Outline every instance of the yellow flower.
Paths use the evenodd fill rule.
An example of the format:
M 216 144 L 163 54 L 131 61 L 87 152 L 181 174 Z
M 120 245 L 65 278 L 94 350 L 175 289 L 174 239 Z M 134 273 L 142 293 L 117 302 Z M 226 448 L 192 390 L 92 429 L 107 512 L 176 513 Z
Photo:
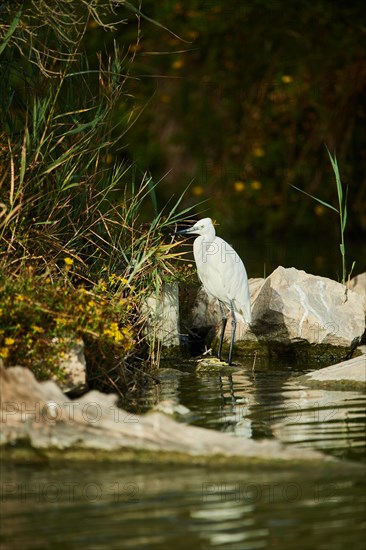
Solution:
M 235 182 L 234 182 L 233 186 L 234 186 L 235 191 L 240 192 L 244 191 L 246 187 L 245 183 L 243 181 L 239 180 Z
M 15 342 L 16 341 L 12 338 L 8 337 L 9 338 L 5 338 L 5 345 L 8 346 L 12 346 Z
M 192 194 L 195 196 L 201 196 L 204 192 L 203 186 L 197 185 L 192 188 Z
M 114 340 L 117 343 L 124 339 L 124 335 L 122 333 L 119 329 L 118 325 L 116 322 L 112 322 L 109 327 L 110 328 L 104 329 L 103 334 Z
M 323 205 L 319 204 L 318 204 L 314 207 L 314 211 L 317 216 L 321 216 L 323 215 L 325 211 L 325 207 Z
M 101 280 L 98 282 L 98 286 L 101 291 L 104 292 L 107 290 L 107 285 L 105 281 Z
M 125 286 L 129 284 L 128 281 L 128 279 L 120 275 L 119 275 L 117 276 L 116 277 L 116 282 L 118 282 Z
M 64 260 L 65 265 L 70 267 L 71 266 L 73 265 L 74 261 L 73 259 L 69 257 L 65 257 Z
M 3 357 L 1 358 L 6 359 L 9 355 L 9 349 L 5 347 L 4 347 L 0 349 L 0 357 Z
M 174 69 L 179 69 L 183 67 L 184 65 L 184 61 L 182 59 L 178 59 L 174 61 L 171 66 Z
M 99 26 L 98 22 L 94 20 L 90 20 L 88 24 L 88 27 L 91 28 L 97 28 Z
M 44 332 L 43 328 L 40 327 L 36 325 L 32 325 L 31 328 L 33 332 L 38 333 L 42 333 Z
M 88 307 L 92 308 L 96 306 L 96 302 L 93 300 L 89 300 L 88 305 Z
M 281 78 L 282 82 L 286 84 L 292 83 L 294 78 L 289 75 L 283 75 Z
M 199 32 L 195 30 L 192 30 L 188 31 L 187 35 L 189 39 L 194 40 L 199 36 Z
M 259 181 L 252 181 L 250 185 L 251 185 L 252 189 L 257 190 L 261 189 L 262 187 L 262 183 Z
M 253 155 L 258 158 L 263 157 L 265 155 L 265 151 L 260 147 L 255 147 L 253 150 Z

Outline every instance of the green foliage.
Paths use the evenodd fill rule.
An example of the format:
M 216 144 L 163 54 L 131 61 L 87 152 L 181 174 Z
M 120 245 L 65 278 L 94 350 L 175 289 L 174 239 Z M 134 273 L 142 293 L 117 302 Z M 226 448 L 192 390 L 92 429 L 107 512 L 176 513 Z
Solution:
M 57 378 L 62 380 L 63 373 L 60 367 L 60 360 L 69 350 L 70 345 L 79 338 L 92 343 L 99 356 L 104 356 L 104 364 L 100 366 L 98 376 L 109 371 L 116 363 L 126 361 L 133 351 L 138 335 L 136 328 L 131 325 L 132 318 L 131 311 L 135 310 L 135 293 L 125 279 L 116 276 L 100 282 L 89 290 L 82 286 L 74 288 L 69 279 L 73 262 L 72 258 L 66 257 L 64 261 L 64 280 L 59 279 L 55 284 L 48 275 L 36 276 L 31 269 L 22 272 L 17 278 L 1 277 L 0 284 L 0 355 L 6 365 L 19 364 L 30 367 L 39 379 L 45 379 L 56 374 Z M 116 282 L 119 286 L 116 294 Z
M 340 237 L 341 237 L 340 250 L 342 261 L 342 284 L 346 284 L 347 277 L 346 258 L 345 233 L 347 221 L 347 204 L 348 186 L 344 195 L 336 155 L 332 156 L 329 150 L 327 149 L 328 154 L 335 177 L 337 192 L 339 207 L 337 208 L 325 201 L 304 191 L 293 185 L 293 187 L 302 193 L 308 196 L 323 206 L 334 211 L 339 215 Z M 354 261 L 348 275 L 349 280 L 356 262 Z
M 142 329 L 144 323 L 140 306 L 150 292 L 158 293 L 164 278 L 173 275 L 172 264 L 180 255 L 172 241 L 167 243 L 165 234 L 171 225 L 182 219 L 188 210 L 181 206 L 182 196 L 159 210 L 153 180 L 124 159 L 116 160 L 113 152 L 125 148 L 125 136 L 137 119 L 129 89 L 131 64 L 135 55 L 129 51 L 131 35 L 139 36 L 140 12 L 127 2 L 71 0 L 59 0 L 49 3 L 36 0 L 25 3 L 7 3 L 1 6 L 4 23 L 0 23 L 0 96 L 1 100 L 0 165 L 0 226 L 2 279 L 1 354 L 7 364 L 19 363 L 28 365 L 41 377 L 48 376 L 53 369 L 58 372 L 59 356 L 71 338 L 83 337 L 94 377 L 117 384 L 123 377 L 115 365 L 121 363 L 124 368 L 133 355 L 146 350 Z M 101 29 L 111 37 L 111 48 L 103 54 L 89 45 L 86 36 L 91 29 Z M 125 29 L 125 44 L 120 48 L 115 39 L 115 31 Z M 111 380 L 108 368 L 116 374 Z

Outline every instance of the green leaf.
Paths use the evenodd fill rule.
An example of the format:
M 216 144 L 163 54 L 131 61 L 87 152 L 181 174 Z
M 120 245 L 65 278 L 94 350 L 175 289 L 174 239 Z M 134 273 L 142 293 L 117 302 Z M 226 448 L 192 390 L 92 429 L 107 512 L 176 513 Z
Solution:
M 347 221 L 347 206 L 345 202 L 344 209 L 342 220 L 342 227 L 341 225 L 342 234 L 344 233 Z
M 23 182 L 26 169 L 26 165 L 27 145 L 27 136 L 28 130 L 26 127 L 24 134 L 23 145 L 22 145 L 20 161 L 20 167 L 19 182 L 21 186 Z
M 1 45 L 0 46 L 0 54 L 3 52 L 6 47 L 8 42 L 15 31 L 19 23 L 21 16 L 22 12 L 21 8 L 16 14 L 7 32 L 4 37 L 4 39 Z
M 346 193 L 344 203 L 344 207 L 342 223 L 342 233 L 344 233 L 346 225 L 347 219 L 347 208 L 348 190 L 348 185 L 346 188 Z
M 336 181 L 338 197 L 339 201 L 340 209 L 341 211 L 343 200 L 343 192 L 342 185 L 339 172 L 336 156 L 332 157 L 332 156 L 328 148 L 327 149 L 328 155 L 330 159 L 335 177 Z
M 342 256 L 346 255 L 345 254 L 345 247 L 343 243 L 341 243 L 340 246 L 340 251 Z
M 299 188 L 292 184 L 291 185 L 292 187 L 311 198 L 324 206 L 334 211 L 339 214 L 339 210 L 335 208 L 335 207 L 324 201 L 314 196 Z

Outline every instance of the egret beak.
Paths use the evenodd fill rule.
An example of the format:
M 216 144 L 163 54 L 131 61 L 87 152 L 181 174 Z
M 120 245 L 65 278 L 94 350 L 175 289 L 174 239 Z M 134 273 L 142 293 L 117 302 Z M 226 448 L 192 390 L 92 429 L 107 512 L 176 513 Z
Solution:
M 186 234 L 190 232 L 192 228 L 189 228 L 185 229 L 173 232 L 172 235 L 182 235 Z

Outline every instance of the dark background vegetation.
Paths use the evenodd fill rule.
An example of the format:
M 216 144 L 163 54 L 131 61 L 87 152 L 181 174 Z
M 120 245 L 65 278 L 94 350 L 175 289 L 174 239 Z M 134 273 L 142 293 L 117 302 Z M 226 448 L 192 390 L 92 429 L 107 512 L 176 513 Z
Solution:
M 356 259 L 356 272 L 365 268 L 361 243 L 366 233 L 366 150 L 365 146 L 366 18 L 363 3 L 319 0 L 313 2 L 280 0 L 221 1 L 217 0 L 154 1 L 144 0 L 141 11 L 168 27 L 180 38 L 142 19 L 139 40 L 134 31 L 129 37 L 129 51 L 135 54 L 129 87 L 135 120 L 122 150 L 110 152 L 115 156 L 133 161 L 140 170 L 149 170 L 155 180 L 161 179 L 157 193 L 160 206 L 189 186 L 184 205 L 205 203 L 196 207 L 197 216 L 208 215 L 219 221 L 219 232 L 235 243 L 255 274 L 285 262 L 338 278 L 338 222 L 335 214 L 293 189 L 291 183 L 337 206 L 336 188 L 325 145 L 336 154 L 344 186 L 348 186 L 348 223 L 347 236 L 349 261 Z M 101 30 L 91 28 L 87 38 L 88 48 L 110 48 Z M 124 32 L 115 36 L 126 48 L 126 36 Z
M 82 45 L 89 71 L 113 63 L 117 45 L 127 75 L 122 94 L 109 114 L 109 144 L 100 160 L 108 166 L 116 162 L 132 164 L 137 175 L 147 171 L 158 184 L 153 201 L 148 201 L 144 213 L 147 225 L 155 213 L 187 189 L 181 208 L 193 206 L 196 217 L 210 216 L 218 222 L 220 234 L 236 245 L 252 276 L 266 274 L 281 263 L 339 279 L 339 228 L 336 214 L 297 192 L 292 184 L 337 206 L 336 187 L 325 145 L 336 154 L 344 186 L 348 186 L 348 222 L 346 234 L 348 266 L 356 259 L 355 273 L 366 269 L 366 253 L 363 243 L 366 232 L 366 150 L 365 146 L 366 18 L 363 3 L 328 0 L 247 0 L 184 0 L 144 0 L 141 6 L 143 14 L 165 26 L 169 31 L 137 15 L 122 2 L 108 21 L 123 19 L 127 21 L 110 32 L 91 17 Z M 97 92 L 108 106 L 115 84 L 112 76 L 109 81 L 99 81 L 99 92 L 94 91 L 95 83 L 90 80 L 90 98 Z M 39 98 L 49 86 L 50 78 L 40 74 L 32 84 Z M 68 92 L 80 107 L 90 107 L 82 92 L 70 85 Z M 15 9 L 24 2 L 4 2 Z M 42 32 L 47 35 L 47 21 Z

